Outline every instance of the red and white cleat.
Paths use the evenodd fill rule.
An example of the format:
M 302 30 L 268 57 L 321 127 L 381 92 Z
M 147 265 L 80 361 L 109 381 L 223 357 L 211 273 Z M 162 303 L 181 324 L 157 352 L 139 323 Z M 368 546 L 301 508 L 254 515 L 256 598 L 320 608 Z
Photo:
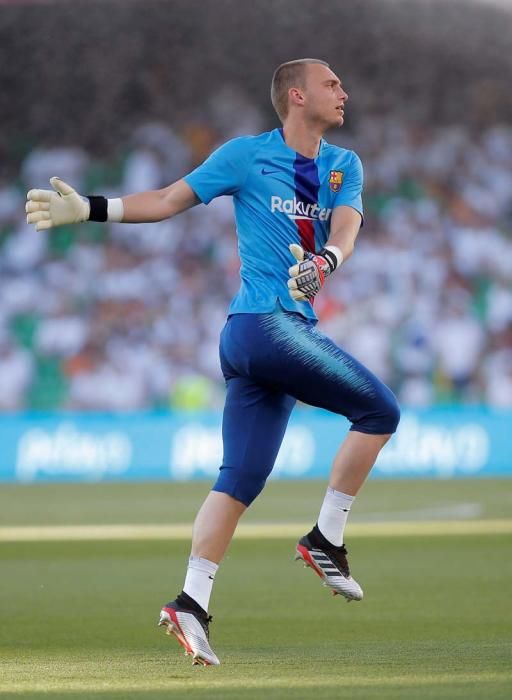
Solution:
M 158 625 L 166 627 L 166 633 L 175 637 L 185 650 L 185 655 L 192 655 L 194 665 L 219 665 L 220 661 L 211 648 L 209 642 L 209 623 L 212 618 L 203 611 L 200 612 L 187 606 L 187 594 L 181 593 L 177 600 L 167 603 L 161 610 Z M 191 598 L 194 607 L 199 607 Z
M 330 588 L 334 596 L 338 594 L 343 596 L 349 601 L 363 599 L 363 592 L 359 584 L 351 576 L 347 558 L 347 551 L 344 545 L 337 547 L 329 543 L 316 526 L 312 531 L 300 539 L 296 549 L 296 560 L 303 560 L 306 567 L 311 567 L 324 582 L 324 586 Z

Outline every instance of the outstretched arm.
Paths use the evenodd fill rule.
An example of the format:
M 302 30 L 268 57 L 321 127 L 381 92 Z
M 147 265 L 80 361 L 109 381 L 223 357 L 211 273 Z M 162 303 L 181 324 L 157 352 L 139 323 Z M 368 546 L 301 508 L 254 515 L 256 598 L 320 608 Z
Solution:
M 123 208 L 123 214 L 122 221 L 127 223 L 148 222 L 160 221 L 174 216 L 200 203 L 200 201 L 186 181 L 182 179 L 165 188 L 158 190 L 129 195 L 122 198 Z
M 37 231 L 59 226 L 91 220 L 96 221 L 114 221 L 130 223 L 155 222 L 169 218 L 199 203 L 199 200 L 189 185 L 182 179 L 161 190 L 148 191 L 131 195 L 118 199 L 107 199 L 103 197 L 81 197 L 70 185 L 56 177 L 49 179 L 54 190 L 30 190 L 27 195 L 26 211 L 27 215 L 27 223 L 34 224 Z

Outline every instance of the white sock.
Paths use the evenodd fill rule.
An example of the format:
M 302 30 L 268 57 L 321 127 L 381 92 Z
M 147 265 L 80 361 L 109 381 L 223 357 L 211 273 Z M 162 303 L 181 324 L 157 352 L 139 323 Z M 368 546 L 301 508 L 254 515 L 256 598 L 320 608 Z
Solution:
M 350 509 L 355 497 L 333 489 L 328 486 L 323 502 L 317 524 L 320 531 L 324 536 L 328 540 L 335 546 L 342 546 L 344 531 Z
M 207 612 L 215 576 L 218 565 L 204 558 L 192 556 L 190 556 L 186 577 L 183 590 L 186 593 L 192 598 Z

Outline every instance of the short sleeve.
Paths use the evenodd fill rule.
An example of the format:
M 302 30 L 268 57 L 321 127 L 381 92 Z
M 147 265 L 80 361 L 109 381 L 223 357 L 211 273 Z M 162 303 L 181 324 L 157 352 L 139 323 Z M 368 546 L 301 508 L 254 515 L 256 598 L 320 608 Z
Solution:
M 203 203 L 207 204 L 213 199 L 219 196 L 236 194 L 243 186 L 246 180 L 252 159 L 254 137 L 243 136 L 230 140 L 216 150 L 199 166 L 183 178 Z
M 344 205 L 349 206 L 355 209 L 363 216 L 362 192 L 363 186 L 363 169 L 361 161 L 358 155 L 352 151 L 353 156 L 348 169 L 344 174 L 342 185 L 334 201 L 334 208 Z

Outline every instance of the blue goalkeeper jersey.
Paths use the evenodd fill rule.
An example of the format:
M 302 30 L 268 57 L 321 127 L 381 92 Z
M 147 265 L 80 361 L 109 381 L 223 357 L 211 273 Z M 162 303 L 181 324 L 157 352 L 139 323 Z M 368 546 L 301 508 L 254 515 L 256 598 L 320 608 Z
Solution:
M 244 313 L 264 313 L 273 311 L 278 301 L 285 310 L 299 313 L 311 319 L 317 319 L 311 303 L 293 301 L 288 292 L 288 268 L 296 262 L 288 249 L 291 243 L 299 243 L 307 251 L 318 252 L 329 238 L 332 210 L 342 205 L 349 206 L 363 214 L 361 194 L 363 181 L 362 165 L 358 156 L 352 151 L 335 146 L 321 140 L 318 156 L 314 159 L 307 158 L 291 149 L 285 142 L 282 129 L 275 129 L 256 136 L 244 136 L 229 141 L 211 154 L 206 161 L 184 178 L 202 202 L 206 204 L 216 197 L 223 195 L 233 195 L 240 262 L 241 287 L 229 306 L 229 314 Z

